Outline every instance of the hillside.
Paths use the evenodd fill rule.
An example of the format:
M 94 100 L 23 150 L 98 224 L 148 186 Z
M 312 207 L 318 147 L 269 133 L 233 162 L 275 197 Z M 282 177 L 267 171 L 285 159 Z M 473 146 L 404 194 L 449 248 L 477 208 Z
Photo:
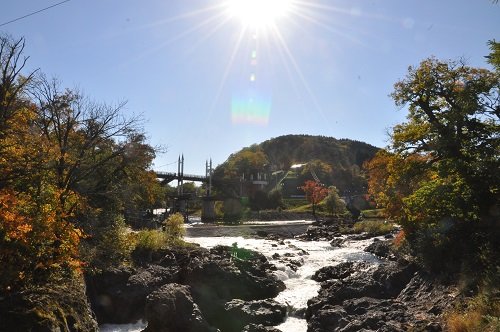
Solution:
M 331 137 L 303 135 L 288 135 L 270 139 L 259 144 L 255 144 L 230 155 L 228 159 L 215 170 L 215 177 L 227 187 L 230 182 L 238 179 L 251 180 L 261 179 L 269 182 L 263 190 L 271 190 L 285 177 L 295 179 L 294 183 L 287 186 L 295 188 L 306 180 L 314 178 L 311 173 L 315 173 L 322 183 L 326 185 L 335 185 L 343 195 L 361 194 L 365 191 L 366 183 L 362 169 L 363 163 L 372 158 L 379 149 L 367 143 L 346 139 L 336 139 Z M 303 166 L 292 168 L 291 167 L 299 164 Z

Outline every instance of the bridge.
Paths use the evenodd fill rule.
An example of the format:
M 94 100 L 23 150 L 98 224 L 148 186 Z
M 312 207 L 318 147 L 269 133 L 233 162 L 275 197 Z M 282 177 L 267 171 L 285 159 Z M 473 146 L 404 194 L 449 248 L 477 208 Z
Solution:
M 189 194 L 184 194 L 183 187 L 184 180 L 189 181 L 193 181 L 206 183 L 206 196 L 202 201 L 202 221 L 207 222 L 214 222 L 216 217 L 215 210 L 215 201 L 211 194 L 212 190 L 212 174 L 213 176 L 212 160 L 206 161 L 205 176 L 200 175 L 184 174 L 184 155 L 178 157 L 178 168 L 177 172 L 171 172 L 155 171 L 157 179 L 160 179 L 163 186 L 177 179 L 177 194 L 174 199 L 173 211 L 183 213 L 187 221 L 188 205 L 190 200 L 194 198 Z M 195 199 L 200 199 L 199 197 Z
M 180 155 L 178 159 L 178 168 L 177 172 L 171 172 L 155 171 L 156 177 L 161 180 L 162 185 L 166 185 L 175 180 L 177 180 L 177 184 L 178 196 L 183 196 L 183 186 L 184 180 L 189 181 L 203 182 L 207 184 L 207 196 L 210 197 L 212 189 L 212 174 L 213 176 L 212 160 L 206 161 L 205 170 L 205 175 L 200 175 L 184 174 L 184 156 Z
M 167 184 L 175 180 L 181 180 L 194 181 L 208 183 L 209 181 L 209 176 L 196 175 L 180 173 L 173 172 L 169 172 L 155 171 L 156 176 L 158 179 L 162 179 L 162 184 Z

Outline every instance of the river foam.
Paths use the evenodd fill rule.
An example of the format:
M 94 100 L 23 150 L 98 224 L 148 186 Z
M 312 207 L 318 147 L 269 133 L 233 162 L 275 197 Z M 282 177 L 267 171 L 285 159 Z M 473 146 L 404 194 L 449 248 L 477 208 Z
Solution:
M 284 332 L 307 332 L 307 323 L 303 316 L 309 299 L 317 295 L 320 285 L 311 278 L 317 270 L 325 266 L 333 266 L 348 261 L 364 261 L 376 266 L 380 262 L 376 257 L 363 251 L 374 239 L 353 241 L 346 240 L 341 248 L 333 248 L 328 241 L 305 241 L 293 239 L 287 239 L 282 242 L 278 241 L 259 238 L 250 238 L 238 236 L 208 236 L 203 237 L 185 237 L 186 242 L 196 243 L 205 248 L 211 248 L 218 245 L 232 246 L 235 244 L 240 248 L 252 249 L 261 253 L 273 264 L 277 267 L 274 275 L 285 283 L 286 289 L 276 297 L 276 301 L 287 305 L 289 314 L 285 322 L 275 327 Z M 146 327 L 148 323 L 138 322 L 136 324 L 118 325 L 112 325 L 108 324 L 100 326 L 100 332 L 140 332 Z M 293 261 L 300 262 L 293 267 Z
M 189 242 L 197 243 L 206 248 L 211 248 L 217 245 L 231 246 L 236 243 L 239 248 L 251 249 L 259 252 L 266 256 L 277 268 L 275 275 L 285 283 L 286 289 L 276 297 L 276 301 L 286 305 L 289 309 L 289 316 L 286 321 L 277 327 L 281 331 L 303 332 L 307 331 L 307 322 L 302 316 L 307 306 L 307 301 L 317 295 L 320 285 L 311 278 L 317 270 L 325 266 L 335 265 L 347 261 L 365 261 L 375 265 L 379 263 L 378 259 L 371 254 L 363 251 L 373 240 L 355 241 L 346 241 L 343 248 L 333 248 L 328 241 L 303 241 L 292 239 L 285 240 L 280 244 L 273 240 L 238 237 L 192 237 L 185 240 Z M 286 262 L 290 260 L 299 260 L 301 265 L 295 270 Z

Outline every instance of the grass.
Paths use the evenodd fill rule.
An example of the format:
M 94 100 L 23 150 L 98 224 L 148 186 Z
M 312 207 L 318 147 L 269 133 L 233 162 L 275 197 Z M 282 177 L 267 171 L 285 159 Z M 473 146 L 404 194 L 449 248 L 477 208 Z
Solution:
M 369 210 L 364 210 L 361 212 L 364 218 L 384 218 L 384 209 L 373 209 Z
M 446 327 L 451 332 L 473 332 L 480 331 L 495 332 L 500 331 L 500 300 L 497 295 L 485 292 L 480 292 L 479 294 L 467 301 L 465 308 L 456 310 L 451 312 L 446 315 Z
M 396 227 L 392 223 L 380 220 L 364 220 L 358 222 L 354 224 L 353 229 L 354 233 L 360 233 L 365 232 L 371 235 L 376 235 L 374 236 L 383 235 L 390 233 Z

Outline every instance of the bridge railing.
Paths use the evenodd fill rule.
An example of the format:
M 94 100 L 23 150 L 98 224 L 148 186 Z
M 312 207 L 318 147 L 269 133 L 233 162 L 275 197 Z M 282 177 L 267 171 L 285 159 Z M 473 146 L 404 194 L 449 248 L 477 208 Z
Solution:
M 174 172 L 169 172 L 155 171 L 155 174 L 160 178 L 172 178 L 176 179 L 180 178 L 180 175 Z M 207 179 L 207 177 L 205 176 L 189 174 L 182 174 L 182 178 L 184 179 L 193 180 L 198 180 L 203 181 Z

